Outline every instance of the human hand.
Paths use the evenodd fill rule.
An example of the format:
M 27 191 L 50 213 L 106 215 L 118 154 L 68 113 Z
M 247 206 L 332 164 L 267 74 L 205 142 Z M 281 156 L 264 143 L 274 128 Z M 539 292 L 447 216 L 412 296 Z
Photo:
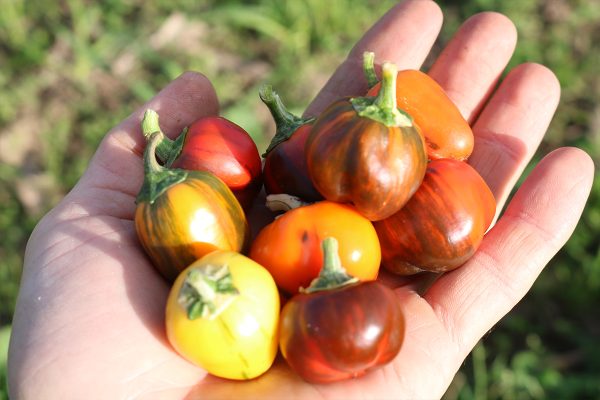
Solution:
M 528 177 L 471 260 L 457 270 L 440 276 L 424 293 L 415 292 L 414 280 L 383 275 L 387 284 L 394 285 L 406 317 L 407 331 L 403 347 L 394 362 L 361 378 L 328 385 L 308 385 L 293 373 L 280 358 L 264 376 L 248 382 L 228 381 L 211 376 L 174 353 L 164 334 L 164 307 L 169 287 L 151 265 L 139 245 L 133 225 L 134 200 L 143 178 L 141 154 L 145 144 L 139 125 L 145 108 L 158 110 L 164 131 L 172 137 L 196 119 L 219 112 L 216 94 L 205 77 L 190 72 L 177 79 L 105 137 L 83 177 L 65 199 L 38 224 L 27 246 L 21 289 L 14 318 L 9 357 L 9 385 L 11 398 L 150 398 L 215 397 L 436 398 L 444 393 L 461 364 L 478 340 L 523 297 L 548 261 L 568 239 L 579 218 L 592 183 L 593 166 L 589 157 L 579 149 L 562 148 L 546 156 Z M 476 147 L 469 161 L 490 185 L 500 210 L 543 136 L 558 103 L 560 87 L 553 73 L 538 64 L 524 64 L 513 69 L 495 91 L 495 86 L 512 53 L 516 40 L 516 29 L 504 16 L 485 12 L 466 21 L 428 72 L 438 81 L 473 126 Z M 401 69 L 420 67 L 441 28 L 442 14 L 434 2 L 411 0 L 394 7 L 363 37 L 307 110 L 313 116 L 339 95 L 363 95 L 367 88 L 361 72 L 363 50 L 374 51 L 379 60 L 391 60 Z

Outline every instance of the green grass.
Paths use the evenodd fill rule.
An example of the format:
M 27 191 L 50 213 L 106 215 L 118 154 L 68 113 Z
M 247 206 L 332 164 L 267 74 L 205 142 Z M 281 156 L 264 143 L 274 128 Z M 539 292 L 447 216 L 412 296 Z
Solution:
M 8 348 L 10 336 L 10 327 L 6 326 L 1 328 L 0 329 L 0 400 L 8 399 L 7 386 L 7 377 L 6 364 L 8 352 Z
M 263 82 L 271 82 L 291 108 L 300 113 L 364 30 L 396 1 L 358 0 L 303 0 L 282 2 L 278 0 L 186 0 L 145 2 L 141 0 L 90 2 L 75 0 L 57 3 L 48 1 L 0 0 L 0 233 L 0 326 L 10 326 L 26 241 L 39 218 L 70 189 L 82 173 L 103 134 L 184 70 L 199 70 L 210 78 L 218 92 L 223 114 L 247 129 L 263 150 L 272 132 L 265 107 L 258 101 L 257 88 Z M 479 344 L 465 363 L 445 397 L 449 399 L 587 398 L 600 396 L 597 380 L 600 370 L 600 348 L 596 344 L 600 329 L 596 318 L 600 295 L 600 182 L 597 177 L 585 214 L 571 240 L 553 260 L 522 303 Z M 600 158 L 600 121 L 598 117 L 600 85 L 597 63 L 600 58 L 600 3 L 583 0 L 544 1 L 448 0 L 438 2 L 447 16 L 437 48 L 446 43 L 461 21 L 478 11 L 493 10 L 507 14 L 517 25 L 520 41 L 510 66 L 529 61 L 544 63 L 556 73 L 563 88 L 561 104 L 536 158 L 559 146 L 574 145 L 586 149 L 598 162 Z M 5 374 L 0 352 L 0 382 Z M 7 394 L 0 383 L 0 399 Z

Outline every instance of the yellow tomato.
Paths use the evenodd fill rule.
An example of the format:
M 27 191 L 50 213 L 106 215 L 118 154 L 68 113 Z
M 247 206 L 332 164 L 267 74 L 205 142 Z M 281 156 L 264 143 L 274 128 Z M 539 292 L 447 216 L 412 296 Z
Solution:
M 225 378 L 241 380 L 257 377 L 269 369 L 277 353 L 278 344 L 279 296 L 275 282 L 268 271 L 257 263 L 236 252 L 219 250 L 208 254 L 192 264 L 177 277 L 169 295 L 166 310 L 166 327 L 168 339 L 176 351 L 191 362 L 203 368 L 213 375 Z

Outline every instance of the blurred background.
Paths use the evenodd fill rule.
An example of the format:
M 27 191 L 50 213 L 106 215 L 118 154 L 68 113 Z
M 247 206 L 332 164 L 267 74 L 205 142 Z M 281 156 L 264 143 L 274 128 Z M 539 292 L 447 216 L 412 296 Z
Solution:
M 261 83 L 271 82 L 294 112 L 301 112 L 362 33 L 395 2 L 390 0 L 298 0 L 290 1 L 268 0 L 107 0 L 100 2 L 80 0 L 46 1 L 0 0 L 0 221 L 0 399 L 6 399 L 6 352 L 26 242 L 38 219 L 68 191 L 82 173 L 101 138 L 113 126 L 185 70 L 199 70 L 211 79 L 221 100 L 222 114 L 247 129 L 263 151 L 274 131 L 266 107 L 258 100 L 257 89 Z M 467 359 L 445 396 L 449 399 L 488 399 L 600 398 L 600 252 L 600 179 L 596 179 L 585 213 L 573 237 L 549 265 L 525 299 L 484 338 Z M 432 59 L 464 19 L 479 11 L 490 10 L 506 13 L 518 27 L 519 41 L 511 66 L 527 61 L 541 62 L 555 71 L 563 87 L 562 101 L 548 133 L 529 169 L 547 152 L 562 145 L 579 146 L 600 162 L 600 2 L 583 0 L 438 0 L 445 13 L 444 26 Z

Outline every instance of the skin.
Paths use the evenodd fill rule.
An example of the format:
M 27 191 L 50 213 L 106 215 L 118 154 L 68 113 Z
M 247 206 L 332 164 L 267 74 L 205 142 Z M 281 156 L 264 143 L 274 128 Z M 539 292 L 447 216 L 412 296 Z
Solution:
M 594 167 L 590 157 L 578 148 L 560 148 L 547 155 L 534 169 L 484 240 L 479 250 L 466 265 L 437 279 L 426 291 L 418 292 L 414 281 L 382 275 L 382 280 L 394 288 L 405 313 L 407 329 L 403 349 L 391 364 L 362 378 L 323 386 L 306 384 L 279 360 L 269 372 L 252 382 L 238 383 L 211 377 L 173 352 L 165 339 L 164 310 L 168 287 L 148 262 L 136 240 L 133 224 L 134 198 L 142 182 L 141 151 L 144 141 L 139 125 L 144 110 L 149 107 L 160 113 L 163 130 L 173 138 L 184 126 L 205 115 L 218 113 L 215 91 L 204 76 L 186 72 L 106 136 L 81 180 L 59 205 L 41 220 L 29 240 L 9 351 L 9 391 L 12 399 L 62 398 L 149 398 L 153 399 L 254 397 L 259 398 L 440 398 L 460 366 L 479 339 L 523 297 L 552 256 L 565 244 L 579 219 L 592 184 Z M 559 100 L 560 87 L 553 73 L 541 65 L 530 63 L 515 67 L 498 87 L 492 92 L 514 49 L 517 29 L 506 17 L 495 13 L 482 13 L 465 22 L 428 72 L 446 91 L 473 127 L 476 147 L 469 161 L 489 184 L 501 209 L 510 191 L 542 139 Z M 362 51 L 374 50 L 378 61 L 390 60 L 401 68 L 418 68 L 428 54 L 443 21 L 439 7 L 431 0 L 412 0 L 397 5 L 366 33 L 306 111 L 312 116 L 338 96 L 365 93 L 367 83 L 352 77 L 361 76 Z

